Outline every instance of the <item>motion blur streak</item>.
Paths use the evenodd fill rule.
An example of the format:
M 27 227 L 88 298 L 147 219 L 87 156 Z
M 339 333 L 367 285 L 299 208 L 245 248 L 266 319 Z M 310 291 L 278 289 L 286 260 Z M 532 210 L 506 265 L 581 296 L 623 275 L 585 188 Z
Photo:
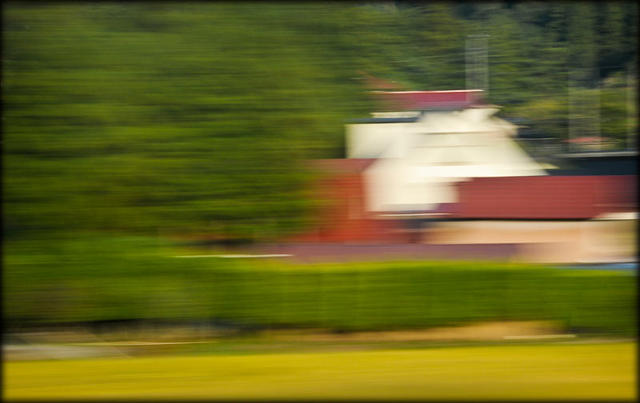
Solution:
M 3 190 L 3 316 L 8 398 L 17 398 L 325 398 L 630 398 L 635 334 L 637 191 L 637 5 L 633 2 L 525 3 L 372 2 L 368 3 L 14 2 L 3 4 Z

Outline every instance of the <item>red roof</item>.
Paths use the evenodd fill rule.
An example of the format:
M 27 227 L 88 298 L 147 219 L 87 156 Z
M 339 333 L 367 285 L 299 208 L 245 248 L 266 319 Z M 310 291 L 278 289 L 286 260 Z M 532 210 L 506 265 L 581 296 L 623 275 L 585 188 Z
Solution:
M 589 219 L 608 212 L 636 211 L 636 175 L 617 175 L 615 176 L 544 176 L 477 178 L 458 184 L 458 194 L 459 202 L 454 217 L 463 218 L 528 219 Z
M 596 136 L 589 136 L 585 137 L 581 137 L 565 140 L 563 141 L 570 143 L 595 143 L 609 140 L 609 138 L 602 137 Z
M 448 91 L 377 91 L 373 92 L 374 96 L 378 99 L 383 107 L 390 110 L 421 110 L 437 108 L 461 108 L 481 103 L 482 90 L 452 90 Z

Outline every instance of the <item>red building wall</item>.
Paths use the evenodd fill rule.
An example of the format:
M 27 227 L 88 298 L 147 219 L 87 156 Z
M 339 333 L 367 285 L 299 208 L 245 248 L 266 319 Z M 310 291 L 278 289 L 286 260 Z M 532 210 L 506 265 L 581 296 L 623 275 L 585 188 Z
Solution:
M 459 218 L 531 219 L 589 219 L 604 213 L 636 210 L 636 175 L 618 175 L 614 176 L 545 176 L 477 178 L 458 184 L 458 203 L 455 216 Z
M 590 219 L 605 213 L 631 211 L 636 211 L 636 175 L 617 175 L 613 176 L 544 176 L 477 178 L 458 184 L 458 202 L 449 218 L 470 219 Z M 294 242 L 362 243 L 411 243 L 410 235 L 400 222 L 376 219 L 374 215 L 366 211 L 366 198 L 363 170 L 375 160 L 366 159 L 314 160 L 315 167 L 325 173 L 324 178 L 316 183 L 315 192 L 320 203 L 315 224 L 305 232 L 289 239 Z
M 373 215 L 366 211 L 365 185 L 362 173 L 365 167 L 373 161 L 364 159 L 346 159 L 344 160 L 329 160 L 317 161 L 316 165 L 326 172 L 326 176 L 316 184 L 316 193 L 320 206 L 315 226 L 304 233 L 294 237 L 290 241 L 303 242 L 381 242 L 385 243 L 408 242 L 408 236 L 402 232 L 401 226 L 391 221 L 374 219 Z

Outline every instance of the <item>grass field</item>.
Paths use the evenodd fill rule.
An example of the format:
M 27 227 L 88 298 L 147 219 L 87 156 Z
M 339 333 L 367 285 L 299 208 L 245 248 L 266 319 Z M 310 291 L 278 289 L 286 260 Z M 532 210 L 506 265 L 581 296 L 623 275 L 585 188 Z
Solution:
M 91 359 L 68 361 L 5 362 L 4 367 L 4 398 L 11 401 L 23 399 L 175 399 L 384 399 L 391 400 L 406 399 L 505 400 L 524 399 L 601 399 L 636 399 L 635 361 L 636 343 L 620 343 L 592 344 L 551 343 L 547 344 L 434 348 L 430 349 L 318 353 L 295 353 L 228 355 L 174 356 L 131 358 Z

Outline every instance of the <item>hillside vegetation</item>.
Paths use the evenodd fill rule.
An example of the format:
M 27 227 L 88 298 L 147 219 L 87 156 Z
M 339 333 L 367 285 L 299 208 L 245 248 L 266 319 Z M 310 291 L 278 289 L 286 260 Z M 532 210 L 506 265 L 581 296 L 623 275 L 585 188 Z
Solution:
M 365 92 L 364 77 L 371 75 L 395 82 L 398 88 L 417 90 L 465 89 L 467 56 L 474 60 L 483 45 L 467 39 L 484 34 L 487 42 L 488 102 L 504 106 L 503 116 L 523 120 L 541 135 L 567 139 L 569 85 L 571 89 L 573 123 L 584 135 L 595 134 L 597 117 L 603 132 L 622 148 L 637 125 L 634 109 L 637 55 L 637 5 L 633 2 L 504 2 L 493 3 L 439 2 L 428 4 L 411 2 L 351 3 L 153 3 L 87 3 L 13 2 L 3 5 L 3 232 L 6 238 L 34 236 L 34 232 L 46 233 L 90 230 L 153 234 L 182 233 L 207 233 L 234 239 L 275 239 L 304 228 L 315 203 L 307 191 L 313 177 L 301 162 L 309 158 L 343 157 L 345 119 L 364 116 L 374 108 Z

